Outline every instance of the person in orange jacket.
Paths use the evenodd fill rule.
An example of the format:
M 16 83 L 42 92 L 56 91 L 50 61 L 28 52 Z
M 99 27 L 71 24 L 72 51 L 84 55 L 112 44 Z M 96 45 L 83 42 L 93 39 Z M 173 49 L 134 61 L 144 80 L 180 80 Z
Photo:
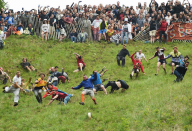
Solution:
M 137 78 L 140 71 L 140 68 L 142 70 L 143 74 L 145 74 L 142 63 L 140 62 L 139 58 L 136 57 L 134 60 L 134 56 L 136 53 L 136 52 L 132 54 L 131 57 L 133 64 L 133 69 L 131 74 L 130 75 L 131 80 L 134 74 L 135 72 L 136 74 L 136 76 Z

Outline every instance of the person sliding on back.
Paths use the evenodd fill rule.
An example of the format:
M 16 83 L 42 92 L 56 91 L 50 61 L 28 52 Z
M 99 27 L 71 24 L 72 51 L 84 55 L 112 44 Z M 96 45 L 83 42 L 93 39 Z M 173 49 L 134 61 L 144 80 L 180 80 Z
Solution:
M 83 61 L 82 55 L 81 57 L 80 55 L 76 53 L 72 53 L 76 55 L 77 62 L 78 66 L 78 69 L 74 70 L 73 72 L 83 71 L 83 70 L 85 67 L 86 66 L 84 62 Z

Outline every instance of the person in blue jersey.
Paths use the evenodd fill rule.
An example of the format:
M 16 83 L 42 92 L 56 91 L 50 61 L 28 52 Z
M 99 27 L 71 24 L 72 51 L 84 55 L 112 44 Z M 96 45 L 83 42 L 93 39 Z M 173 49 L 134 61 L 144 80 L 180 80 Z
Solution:
M 93 77 L 89 78 L 88 79 L 86 75 L 83 76 L 83 80 L 79 85 L 75 87 L 70 87 L 75 90 L 82 88 L 80 87 L 84 87 L 83 92 L 82 90 L 81 96 L 82 102 L 79 102 L 79 104 L 84 105 L 84 101 L 85 99 L 84 95 L 90 95 L 92 99 L 94 102 L 94 104 L 97 104 L 96 100 L 94 96 L 93 86 L 92 82 L 93 84 L 93 81 L 97 80 L 97 72 L 94 72 L 93 75 Z
M 100 76 L 101 78 L 104 74 L 104 73 L 108 71 L 107 69 L 104 71 L 104 67 L 99 73 L 97 73 L 97 79 L 94 81 L 93 82 L 94 85 L 93 90 L 96 95 L 97 91 L 104 91 L 105 94 L 107 94 L 107 91 L 102 83 Z M 96 70 L 92 73 L 97 72 L 97 71 Z M 90 77 L 95 77 L 93 75 Z M 103 70 L 104 72 L 102 73 Z

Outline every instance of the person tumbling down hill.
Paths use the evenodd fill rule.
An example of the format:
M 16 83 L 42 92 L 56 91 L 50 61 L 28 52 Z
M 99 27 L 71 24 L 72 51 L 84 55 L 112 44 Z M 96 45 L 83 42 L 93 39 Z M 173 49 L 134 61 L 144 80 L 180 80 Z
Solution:
M 52 92 L 51 91 L 52 98 L 48 104 L 49 105 L 55 100 L 59 100 L 61 103 L 61 101 L 65 104 L 63 105 L 67 105 L 68 102 L 73 95 L 69 95 L 65 93 L 62 93 L 58 92 L 56 87 L 53 87 Z
M 189 62 L 187 62 L 183 65 L 181 65 L 177 66 L 174 72 L 175 76 L 177 77 L 176 80 L 172 81 L 175 83 L 175 82 L 179 82 L 183 80 L 185 74 L 188 68 Z
M 76 53 L 72 53 L 76 55 L 77 63 L 78 65 L 78 69 L 77 69 L 72 72 L 76 72 L 83 71 L 83 70 L 85 67 L 86 66 L 84 62 L 83 61 L 82 55 L 81 57 L 80 55 Z
M 27 63 L 27 58 L 23 58 L 22 63 L 20 63 L 20 64 L 23 68 L 29 70 L 27 71 L 32 71 L 30 70 L 35 71 L 35 69 L 28 61 Z
M 84 101 L 85 99 L 84 95 L 90 95 L 95 104 L 97 104 L 96 100 L 94 96 L 93 86 L 92 82 L 93 84 L 93 81 L 97 80 L 97 72 L 93 72 L 93 77 L 89 78 L 88 79 L 86 75 L 83 76 L 83 80 L 79 85 L 75 87 L 71 87 L 71 88 L 76 90 L 77 89 L 81 89 L 79 88 L 84 87 L 83 92 L 82 90 L 81 96 L 82 102 L 79 102 L 79 104 L 84 105 Z
M 122 88 L 122 92 L 128 89 L 129 87 L 129 86 L 125 81 L 121 80 L 117 80 L 116 82 L 114 81 L 109 81 L 105 86 L 106 89 L 108 86 L 111 86 L 111 92 L 109 93 L 113 93 L 115 89 L 116 90 L 120 90 L 118 89 Z
M 2 91 L 5 93 L 13 93 L 14 95 L 14 106 L 17 106 L 18 105 L 19 97 L 19 93 L 21 89 L 23 92 L 23 88 L 21 87 L 23 84 L 21 80 L 20 72 L 18 70 L 17 72 L 13 79 L 13 84 L 11 86 L 7 87 L 8 86 L 3 87 L 4 90 Z
M 35 85 L 34 90 L 33 89 L 36 98 L 38 102 L 38 103 L 42 103 L 42 94 L 41 96 L 42 92 L 42 90 L 43 86 L 46 90 L 48 90 L 46 86 L 47 84 L 48 83 L 44 80 L 45 74 L 43 73 L 42 72 L 39 76 L 41 77 L 39 78 L 35 81 Z
M 137 78 L 140 71 L 140 68 L 142 70 L 143 74 L 145 74 L 144 71 L 142 64 L 137 56 L 135 59 L 133 58 L 136 53 L 135 51 L 134 55 L 133 53 L 131 57 L 133 63 L 133 67 L 132 74 L 130 74 L 130 76 L 131 80 L 134 74 L 135 72 L 136 74 L 136 76 Z
M 4 85 L 5 83 L 6 85 L 8 78 L 10 83 L 11 83 L 11 79 L 7 73 L 5 72 L 4 72 L 2 67 L 0 67 L 0 81 L 2 81 Z
M 157 64 L 157 73 L 155 74 L 157 77 L 159 70 L 159 66 L 162 65 L 163 65 L 163 68 L 166 75 L 166 67 L 165 69 L 166 60 L 164 54 L 165 49 L 164 46 L 161 50 L 159 47 L 156 47 L 156 50 L 158 51 L 156 51 L 154 56 L 148 59 L 150 60 L 157 56 L 158 56 L 159 60 Z
M 97 91 L 103 90 L 102 91 L 104 91 L 105 94 L 107 94 L 107 90 L 105 89 L 104 85 L 103 85 L 100 77 L 102 77 L 104 75 L 105 72 L 109 71 L 107 69 L 103 73 L 101 73 L 103 71 L 104 68 L 103 68 L 102 71 L 99 72 L 99 73 L 97 73 L 97 79 L 95 81 L 93 81 L 93 84 L 94 84 L 94 88 L 93 88 L 94 93 L 97 93 Z M 93 75 L 91 77 L 94 77 L 94 73 L 97 72 L 96 70 L 93 72 Z M 101 74 L 100 73 L 101 73 Z

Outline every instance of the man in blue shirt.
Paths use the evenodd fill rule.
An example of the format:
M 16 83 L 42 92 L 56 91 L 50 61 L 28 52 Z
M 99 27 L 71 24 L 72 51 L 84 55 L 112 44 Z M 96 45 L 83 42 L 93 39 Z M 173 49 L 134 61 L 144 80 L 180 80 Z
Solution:
M 10 25 L 14 25 L 14 19 L 11 15 L 11 12 L 9 12 L 8 15 L 4 20 L 7 20 L 7 23 L 10 27 Z
M 97 79 L 95 81 L 93 81 L 93 84 L 94 84 L 94 88 L 93 88 L 94 93 L 96 93 L 97 91 L 103 90 L 105 94 L 107 94 L 107 90 L 105 89 L 104 85 L 103 85 L 100 77 L 102 77 L 106 71 L 108 71 L 107 69 L 104 71 L 104 69 L 102 69 L 99 73 L 97 73 Z M 103 73 L 100 72 L 104 71 Z M 94 77 L 93 75 L 91 77 Z M 97 72 L 97 71 L 94 71 Z M 101 74 L 100 73 L 101 73 Z
M 94 76 L 90 78 L 86 78 L 88 77 L 85 75 L 83 76 L 83 80 L 79 85 L 75 87 L 71 87 L 71 88 L 76 90 L 77 89 L 81 89 L 79 88 L 84 87 L 83 92 L 82 90 L 81 96 L 82 102 L 79 102 L 79 104 L 84 105 L 84 101 L 85 99 L 84 95 L 90 95 L 95 104 L 97 104 L 96 101 L 96 99 L 94 97 L 93 86 L 92 82 L 96 80 L 97 80 L 97 72 L 92 73 L 94 74 Z

